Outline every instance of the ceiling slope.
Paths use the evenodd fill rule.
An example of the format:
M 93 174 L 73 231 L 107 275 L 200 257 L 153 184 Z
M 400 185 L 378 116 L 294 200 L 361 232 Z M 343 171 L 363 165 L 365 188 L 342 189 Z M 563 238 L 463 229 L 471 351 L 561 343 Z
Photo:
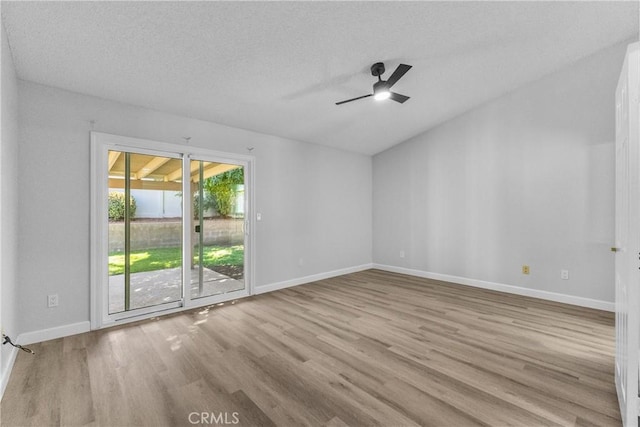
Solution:
M 634 2 L 12 2 L 2 1 L 2 13 L 19 78 L 95 96 L 269 134 L 370 154 L 385 150 L 456 115 L 620 41 L 638 36 L 638 3 Z M 393 89 L 412 97 L 407 103 L 377 102 L 370 98 L 336 107 L 335 102 L 367 93 L 374 82 L 369 70 L 372 63 L 382 61 L 390 71 L 402 62 L 414 66 Z

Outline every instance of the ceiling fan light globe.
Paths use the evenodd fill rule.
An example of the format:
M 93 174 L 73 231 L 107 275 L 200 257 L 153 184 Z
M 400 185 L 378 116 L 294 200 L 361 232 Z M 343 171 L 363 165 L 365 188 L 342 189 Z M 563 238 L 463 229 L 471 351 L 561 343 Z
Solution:
M 386 81 L 379 81 L 374 84 L 373 89 L 374 95 L 374 99 L 378 100 L 382 100 L 387 99 L 391 96 L 391 94 L 389 90 L 389 87 Z
M 391 94 L 388 90 L 380 90 L 382 91 L 378 91 L 374 96 L 374 99 L 377 100 L 384 100 L 389 98 Z

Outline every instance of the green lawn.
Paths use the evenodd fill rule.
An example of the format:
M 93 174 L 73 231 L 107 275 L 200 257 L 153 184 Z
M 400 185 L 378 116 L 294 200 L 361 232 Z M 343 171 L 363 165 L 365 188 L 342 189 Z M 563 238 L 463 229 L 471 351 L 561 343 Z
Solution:
M 131 273 L 143 272 L 178 267 L 182 264 L 182 256 L 181 247 L 175 248 L 160 248 L 132 251 L 130 256 L 131 268 Z M 244 248 L 241 244 L 237 246 L 208 246 L 204 247 L 204 256 L 203 265 L 208 267 L 221 266 L 242 266 L 244 261 Z M 113 275 L 124 274 L 124 252 L 115 252 L 109 254 L 109 275 Z M 197 262 L 195 256 L 193 262 Z

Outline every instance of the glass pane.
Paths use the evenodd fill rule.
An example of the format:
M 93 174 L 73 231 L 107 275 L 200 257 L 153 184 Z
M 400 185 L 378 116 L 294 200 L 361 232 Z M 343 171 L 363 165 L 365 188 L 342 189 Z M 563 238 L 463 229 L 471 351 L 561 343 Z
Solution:
M 191 160 L 191 185 L 193 205 L 192 253 L 193 257 L 191 276 L 191 295 L 192 299 L 245 289 L 244 273 L 244 168 L 238 165 Z
M 182 163 L 180 159 L 132 153 L 120 153 L 115 161 L 116 154 L 110 157 L 109 181 L 110 205 L 109 249 L 109 314 L 182 300 L 182 222 L 181 195 Z M 128 203 L 125 195 L 128 190 L 130 195 Z

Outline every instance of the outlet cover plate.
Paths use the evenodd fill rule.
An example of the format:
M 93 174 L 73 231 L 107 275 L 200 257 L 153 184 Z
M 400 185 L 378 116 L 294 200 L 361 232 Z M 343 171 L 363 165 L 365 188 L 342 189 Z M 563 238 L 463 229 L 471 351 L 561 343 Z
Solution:
M 57 307 L 59 302 L 59 299 L 57 294 L 51 294 L 53 295 L 48 295 L 47 302 L 47 304 L 49 308 L 53 307 Z

